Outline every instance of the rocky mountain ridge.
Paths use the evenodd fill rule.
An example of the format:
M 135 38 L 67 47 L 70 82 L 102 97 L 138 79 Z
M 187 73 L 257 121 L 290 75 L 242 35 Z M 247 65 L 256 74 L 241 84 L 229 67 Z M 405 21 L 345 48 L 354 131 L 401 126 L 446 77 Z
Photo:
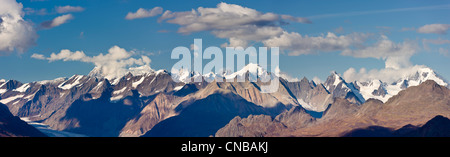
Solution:
M 392 97 L 385 103 L 379 100 L 374 99 L 370 99 L 361 105 L 357 105 L 346 100 L 348 99 L 336 98 L 329 108 L 323 113 L 323 117 L 319 119 L 315 119 L 311 117 L 304 112 L 297 112 L 297 117 L 304 117 L 302 118 L 289 118 L 283 121 L 276 118 L 272 120 L 263 120 L 256 118 L 260 116 L 252 115 L 246 118 L 236 117 L 216 133 L 216 136 L 350 136 L 355 134 L 351 131 L 360 130 L 368 130 L 380 128 L 384 128 L 390 130 L 400 130 L 406 126 L 425 127 L 427 122 L 431 119 L 437 116 L 450 117 L 450 90 L 444 86 L 438 84 L 432 80 L 428 80 L 418 86 L 410 87 L 402 91 L 397 95 Z M 268 126 L 276 126 L 269 131 L 253 126 L 263 122 Z M 286 123 L 288 120 L 301 123 L 299 124 Z M 251 134 L 255 132 L 262 132 L 265 134 Z M 280 114 L 281 115 L 288 113 L 288 112 Z M 449 127 L 444 125 L 443 127 Z
M 295 82 L 290 82 L 280 76 L 278 90 L 273 93 L 261 93 L 261 86 L 265 84 L 258 77 L 278 77 L 251 63 L 236 73 L 211 74 L 201 75 L 194 73 L 189 74 L 191 81 L 197 77 L 201 77 L 201 82 L 190 83 L 186 81 L 187 77 L 177 81 L 172 80 L 174 74 L 163 70 L 153 71 L 142 73 L 129 73 L 122 77 L 109 80 L 95 75 L 95 68 L 91 75 L 75 75 L 69 78 L 59 78 L 51 80 L 23 83 L 13 80 L 0 80 L 0 102 L 6 104 L 12 114 L 21 117 L 31 117 L 36 121 L 41 121 L 53 129 L 83 134 L 90 136 L 140 136 L 145 134 L 160 123 L 169 119 L 175 119 L 179 116 L 192 115 L 184 112 L 184 110 L 192 110 L 190 106 L 199 102 L 210 100 L 209 96 L 213 95 L 234 103 L 237 98 L 242 98 L 241 103 L 260 108 L 259 112 L 251 113 L 255 110 L 243 112 L 235 112 L 222 118 L 229 121 L 235 116 L 252 115 L 259 113 L 272 117 L 277 117 L 289 123 L 298 123 L 281 116 L 284 113 L 296 109 L 294 113 L 298 113 L 299 108 L 309 115 L 312 111 L 322 114 L 335 105 L 337 100 L 344 100 L 355 106 L 359 107 L 369 101 L 365 99 L 365 94 L 360 91 L 365 87 L 362 83 L 354 82 L 348 83 L 334 71 L 324 83 L 316 83 L 305 78 Z M 242 76 L 247 79 L 243 82 L 238 82 L 229 76 Z M 372 92 L 378 95 L 383 95 L 383 90 L 381 86 Z M 212 78 L 222 78 L 222 82 L 207 80 Z M 423 78 L 439 78 L 437 77 L 430 77 L 434 72 Z M 212 135 L 218 130 L 213 130 L 208 133 Z M 410 83 L 404 87 L 412 86 L 417 84 Z M 257 79 L 250 82 L 250 78 Z M 223 103 L 223 107 L 230 107 Z M 160 136 L 153 133 L 152 136 Z M 315 121 L 313 116 L 311 122 Z

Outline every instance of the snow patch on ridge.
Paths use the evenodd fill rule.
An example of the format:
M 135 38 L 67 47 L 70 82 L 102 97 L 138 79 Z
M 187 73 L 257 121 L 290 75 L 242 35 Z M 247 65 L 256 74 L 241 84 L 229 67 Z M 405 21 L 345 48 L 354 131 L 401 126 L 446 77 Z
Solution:
M 143 75 L 140 80 L 137 81 L 132 83 L 132 87 L 135 88 L 139 86 L 137 85 L 139 85 L 144 81 L 145 77 Z
M 21 93 L 26 92 L 27 89 L 30 88 L 30 84 L 29 83 L 25 83 L 27 84 L 24 84 L 18 88 L 13 90 L 14 91 L 21 92 L 23 92 Z
M 126 87 L 125 87 L 121 89 L 113 92 L 113 94 L 119 94 L 123 92 L 128 88 Z
M 73 76 L 75 80 L 73 83 L 69 84 L 65 84 L 67 81 L 64 82 L 59 85 L 58 87 L 65 90 L 70 89 L 75 86 L 79 84 L 80 84 L 80 79 L 83 78 L 83 75 L 76 75 L 78 76 Z M 69 80 L 71 80 L 70 78 Z
M 184 86 L 178 86 L 173 89 L 176 91 L 181 90 Z
M 19 95 L 17 95 L 6 98 L 0 100 L 0 103 L 6 104 L 10 102 L 19 98 L 21 98 L 25 95 L 21 94 Z

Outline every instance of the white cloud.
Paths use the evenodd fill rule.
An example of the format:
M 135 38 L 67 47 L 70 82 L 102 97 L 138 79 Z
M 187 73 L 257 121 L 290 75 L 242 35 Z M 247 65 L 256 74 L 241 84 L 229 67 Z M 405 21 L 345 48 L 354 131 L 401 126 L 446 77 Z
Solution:
M 168 23 L 177 24 L 181 26 L 177 32 L 189 34 L 188 33 L 211 30 L 227 30 L 246 25 L 257 25 L 261 26 L 268 25 L 276 25 L 275 23 L 279 21 L 279 16 L 275 14 L 271 13 L 262 13 L 250 8 L 243 7 L 238 5 L 223 3 L 224 2 L 217 4 L 217 8 L 206 8 L 200 7 L 196 10 L 194 9 L 190 11 L 182 12 L 174 12 L 166 11 L 160 19 L 167 20 Z
M 287 73 L 286 72 L 282 72 L 279 68 L 278 65 L 275 69 L 275 74 L 279 77 L 284 78 L 286 81 L 291 82 L 296 82 L 301 81 L 297 78 L 293 77 Z
M 18 3 L 14 0 L 2 0 L 0 3 L 0 55 L 7 55 L 13 52 L 16 52 L 20 54 L 27 50 L 30 46 L 34 45 L 38 37 L 32 23 L 24 20 L 23 17 L 24 15 L 22 3 Z
M 230 37 L 229 39 L 229 43 L 225 43 L 221 44 L 221 47 L 225 48 L 226 47 L 243 47 L 243 48 L 247 47 L 248 43 L 248 41 L 246 40 L 239 39 L 234 37 Z
M 165 11 L 162 16 L 158 20 L 158 22 L 164 22 L 180 25 L 180 27 L 177 32 L 179 33 L 186 34 L 203 31 L 209 31 L 217 37 L 228 39 L 229 43 L 222 44 L 222 46 L 241 46 L 246 47 L 250 40 L 259 42 L 270 38 L 274 36 L 278 36 L 282 34 L 283 30 L 281 26 L 289 23 L 287 21 L 306 23 L 310 23 L 309 19 L 287 15 L 280 15 L 272 13 L 263 13 L 256 10 L 238 5 L 223 3 L 224 2 L 218 4 L 216 8 L 206 8 L 200 7 L 196 9 L 192 9 L 191 11 L 179 12 Z
M 72 6 L 69 5 L 65 6 L 57 6 L 56 8 L 56 12 L 58 13 L 62 13 L 77 12 L 81 12 L 85 10 L 83 7 L 77 6 Z
M 50 29 L 51 28 L 56 27 L 68 22 L 70 20 L 74 18 L 75 17 L 71 14 L 65 14 L 67 15 L 62 15 L 57 17 L 52 20 L 43 22 L 42 24 L 41 22 L 41 26 L 44 28 Z
M 365 41 L 368 36 L 367 34 L 357 33 L 350 34 L 337 36 L 336 34 L 329 32 L 325 35 L 318 36 L 314 37 L 311 37 L 307 35 L 303 36 L 301 34 L 294 32 L 289 33 L 285 32 L 280 36 L 276 36 L 262 42 L 269 47 L 275 47 L 277 46 L 284 50 L 289 50 L 289 55 L 296 56 L 306 54 L 312 54 L 320 52 L 326 52 L 341 51 L 349 48 L 355 46 L 361 45 Z
M 163 10 L 163 8 L 159 7 L 155 7 L 153 8 L 148 10 L 141 8 L 140 8 L 134 13 L 130 12 L 126 15 L 125 19 L 130 20 L 141 18 L 143 18 L 152 17 L 157 15 L 162 14 Z
M 381 59 L 385 61 L 385 68 L 391 68 L 398 69 L 411 66 L 409 59 L 413 55 L 417 52 L 418 48 L 417 43 L 405 41 L 401 43 L 395 43 L 387 38 L 387 36 L 382 35 L 380 39 L 374 44 L 366 47 L 354 49 L 346 49 L 340 54 L 344 55 L 351 56 L 359 58 L 372 58 Z
M 417 32 L 421 33 L 430 34 L 432 33 L 437 34 L 446 34 L 448 29 L 450 28 L 450 24 L 427 24 L 429 25 L 425 25 L 417 29 Z
M 247 47 L 250 40 L 251 41 L 261 41 L 269 39 L 274 36 L 279 36 L 283 33 L 283 29 L 279 27 L 274 27 L 270 26 L 260 27 L 252 25 L 245 25 L 247 26 L 242 26 L 234 28 L 235 29 L 225 30 L 215 30 L 211 33 L 220 38 L 228 38 L 230 44 L 226 43 L 228 47 L 236 47 L 240 46 L 243 47 Z
M 69 61 L 77 61 L 75 60 L 87 61 L 86 54 L 85 56 L 84 52 L 80 51 L 71 52 L 70 50 L 64 49 L 57 54 L 53 53 L 52 53 L 50 57 L 46 59 L 50 61 L 50 62 L 58 60 Z
M 77 61 L 89 63 L 93 63 L 95 65 L 95 69 L 94 74 L 100 76 L 110 79 L 120 77 L 124 75 L 128 72 L 140 72 L 151 71 L 150 65 L 151 61 L 150 57 L 144 56 L 139 57 L 141 58 L 133 58 L 134 51 L 127 51 L 124 49 L 117 46 L 114 46 L 109 49 L 107 55 L 102 53 L 96 56 L 88 56 L 82 51 L 75 51 L 75 52 L 65 49 L 62 50 L 58 53 L 52 53 L 49 58 L 41 54 L 33 54 L 31 57 L 36 59 L 47 60 L 50 62 L 61 60 L 64 61 Z
M 45 60 L 45 59 L 44 55 L 40 54 L 38 54 L 34 53 L 31 57 L 32 58 L 43 60 Z
M 450 44 L 450 40 L 438 38 L 439 39 L 422 39 L 422 43 L 425 50 L 430 51 L 431 49 L 429 45 L 429 44 L 440 45 L 445 45 L 449 46 Z M 444 54 L 444 55 L 447 53 L 441 53 L 446 51 L 443 50 L 445 49 L 441 47 L 439 49 L 440 54 Z

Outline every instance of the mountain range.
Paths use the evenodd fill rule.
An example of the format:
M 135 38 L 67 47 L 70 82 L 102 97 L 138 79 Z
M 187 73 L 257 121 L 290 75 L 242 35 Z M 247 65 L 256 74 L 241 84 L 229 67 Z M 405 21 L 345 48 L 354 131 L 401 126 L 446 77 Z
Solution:
M 5 104 L 11 114 L 18 117 L 25 117 L 31 121 L 42 123 L 56 130 L 92 136 L 152 136 L 304 136 L 343 136 L 352 130 L 375 126 L 397 129 L 409 124 L 419 127 L 435 116 L 440 115 L 450 117 L 448 83 L 431 69 L 424 67 L 412 75 L 404 77 L 394 82 L 383 82 L 377 79 L 365 82 L 348 82 L 337 73 L 333 71 L 324 83 L 309 81 L 306 77 L 297 82 L 275 75 L 255 64 L 248 64 L 242 69 L 234 73 L 227 72 L 219 74 L 209 73 L 204 75 L 181 69 L 176 74 L 164 70 L 128 73 L 123 76 L 111 79 L 104 78 L 95 68 L 89 75 L 75 75 L 71 77 L 25 83 L 14 80 L 0 80 L 0 103 Z M 261 86 L 266 84 L 259 79 L 265 77 L 278 77 L 279 89 L 273 93 L 261 93 Z M 242 76 L 246 78 L 245 82 L 237 82 L 235 76 Z M 199 79 L 202 81 L 190 83 L 193 79 Z M 221 78 L 223 82 L 213 81 Z

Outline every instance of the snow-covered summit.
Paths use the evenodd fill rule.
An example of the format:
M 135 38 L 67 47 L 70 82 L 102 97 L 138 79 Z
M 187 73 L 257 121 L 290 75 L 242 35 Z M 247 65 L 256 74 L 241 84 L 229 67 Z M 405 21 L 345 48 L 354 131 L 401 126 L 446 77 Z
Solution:
M 216 73 L 212 72 L 201 74 L 199 72 L 193 71 L 189 71 L 189 69 L 185 68 L 176 69 L 172 69 L 171 74 L 174 79 L 184 83 L 191 82 L 193 78 L 193 80 L 198 79 L 201 77 L 205 80 L 208 81 L 212 81 L 215 79 L 223 79 L 232 80 L 236 78 L 244 78 L 248 75 L 248 79 L 253 80 L 262 79 L 262 78 L 266 79 L 270 77 L 270 75 L 267 70 L 266 70 L 257 64 L 251 63 L 249 63 L 241 69 L 236 72 L 233 72 L 229 70 L 225 70 L 220 73 Z
M 354 81 L 361 94 L 366 100 L 372 98 L 380 100 L 385 102 L 391 97 L 398 94 L 400 91 L 412 86 L 417 86 L 424 82 L 428 80 L 434 80 L 437 84 L 448 87 L 448 83 L 433 70 L 428 67 L 422 67 L 413 72 L 405 75 L 401 78 L 396 81 L 392 82 L 383 82 L 380 80 L 376 80 L 376 79 L 364 82 Z
M 250 63 L 248 64 L 238 71 L 224 76 L 227 80 L 237 78 L 246 78 L 244 77 L 248 74 L 249 79 L 252 80 L 256 81 L 258 78 L 261 79 L 266 79 L 271 76 L 268 75 L 270 75 L 267 70 L 257 64 L 253 63 Z
M 145 66 L 135 67 L 131 67 L 126 70 L 109 71 L 107 71 L 111 69 L 106 69 L 99 67 L 95 66 L 93 70 L 92 69 L 88 75 L 88 76 L 93 77 L 102 78 L 106 78 L 109 80 L 119 79 L 126 75 L 130 73 L 134 76 L 143 75 L 150 73 L 154 73 L 155 71 L 148 66 L 144 65 Z

